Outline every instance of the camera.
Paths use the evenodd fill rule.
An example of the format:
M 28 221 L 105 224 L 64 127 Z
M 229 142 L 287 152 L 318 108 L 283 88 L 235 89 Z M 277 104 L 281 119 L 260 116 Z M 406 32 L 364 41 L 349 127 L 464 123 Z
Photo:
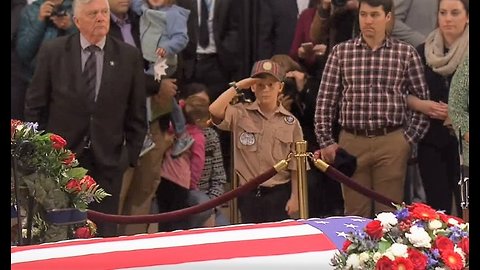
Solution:
M 333 5 L 337 7 L 342 7 L 346 5 L 344 4 L 346 4 L 348 0 L 333 0 L 331 1 L 332 5 Z
M 50 16 L 58 16 L 56 17 L 66 16 L 67 14 L 67 10 L 61 6 L 55 6 L 53 10 L 52 11 Z

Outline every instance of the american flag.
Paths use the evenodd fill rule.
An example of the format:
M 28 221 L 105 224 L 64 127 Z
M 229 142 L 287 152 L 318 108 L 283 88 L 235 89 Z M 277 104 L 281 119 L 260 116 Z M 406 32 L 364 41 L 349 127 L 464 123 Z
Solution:
M 361 229 L 371 220 L 354 216 L 343 217 L 317 218 L 303 220 L 287 220 L 280 222 L 253 224 L 244 224 L 221 227 L 207 228 L 110 238 L 78 239 L 38 245 L 11 247 L 11 269 L 46 269 L 50 270 L 59 269 L 123 269 L 148 270 L 152 269 L 185 270 L 205 269 L 214 270 L 226 269 L 233 270 L 255 270 L 274 269 L 278 270 L 307 269 L 315 270 L 332 269 L 329 263 L 337 249 L 341 249 L 347 232 Z

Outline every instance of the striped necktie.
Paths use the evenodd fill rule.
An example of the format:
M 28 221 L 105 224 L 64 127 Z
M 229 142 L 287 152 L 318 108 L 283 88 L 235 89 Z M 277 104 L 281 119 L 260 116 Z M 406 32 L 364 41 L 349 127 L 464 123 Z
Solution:
M 86 92 L 87 99 L 93 103 L 95 102 L 96 90 L 96 82 L 97 72 L 96 57 L 95 52 L 97 51 L 101 51 L 99 47 L 95 45 L 91 45 L 84 49 L 89 52 L 91 53 L 88 57 L 83 70 L 82 75 L 87 85 Z

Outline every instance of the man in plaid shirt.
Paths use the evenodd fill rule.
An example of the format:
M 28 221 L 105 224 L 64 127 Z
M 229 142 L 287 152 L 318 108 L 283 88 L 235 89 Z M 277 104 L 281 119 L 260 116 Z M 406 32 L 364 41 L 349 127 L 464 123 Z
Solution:
M 359 36 L 335 46 L 327 61 L 318 94 L 315 121 L 315 129 L 320 148 L 316 154 L 328 163 L 334 164 L 337 149 L 341 147 L 357 157 L 357 168 L 352 178 L 359 183 L 380 193 L 394 201 L 401 202 L 403 198 L 404 183 L 408 159 L 411 151 L 411 144 L 418 142 L 425 134 L 429 125 L 428 118 L 420 113 L 408 111 L 406 97 L 410 94 L 422 99 L 429 99 L 429 94 L 420 58 L 414 47 L 404 42 L 386 36 L 386 28 L 392 16 L 392 0 L 359 0 L 359 22 L 361 32 Z M 373 218 L 376 213 L 393 210 L 394 208 L 377 203 L 342 184 L 342 190 L 345 203 L 345 215 L 356 215 Z M 338 114 L 338 122 L 342 127 L 337 145 L 332 136 L 332 124 Z

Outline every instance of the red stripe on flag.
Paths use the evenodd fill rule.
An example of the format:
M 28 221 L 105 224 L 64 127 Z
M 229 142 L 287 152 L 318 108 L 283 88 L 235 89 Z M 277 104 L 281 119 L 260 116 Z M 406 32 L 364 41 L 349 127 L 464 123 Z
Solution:
M 109 269 L 163 265 L 213 260 L 260 256 L 291 254 L 296 253 L 333 250 L 336 249 L 335 245 L 323 234 L 273 238 L 269 239 L 237 241 L 176 247 L 114 252 L 109 252 L 102 254 L 96 254 L 72 257 L 51 259 L 31 262 L 13 264 L 11 269 L 19 270 L 24 269 L 87 269 L 91 270 L 100 269 Z
M 286 221 L 284 222 L 278 222 L 255 224 L 247 224 L 231 226 L 210 228 L 206 228 L 169 232 L 163 232 L 151 234 L 144 234 L 140 235 L 116 237 L 92 239 L 78 239 L 74 241 L 69 241 L 54 243 L 50 243 L 38 245 L 19 246 L 11 247 L 11 253 L 13 253 L 28 250 L 63 247 L 68 246 L 73 246 L 93 244 L 98 243 L 122 241 L 123 242 L 131 240 L 146 239 L 152 238 L 167 237 L 183 235 L 187 235 L 217 232 L 228 231 L 233 231 L 255 229 L 285 227 L 295 225 L 305 225 L 297 221 Z

